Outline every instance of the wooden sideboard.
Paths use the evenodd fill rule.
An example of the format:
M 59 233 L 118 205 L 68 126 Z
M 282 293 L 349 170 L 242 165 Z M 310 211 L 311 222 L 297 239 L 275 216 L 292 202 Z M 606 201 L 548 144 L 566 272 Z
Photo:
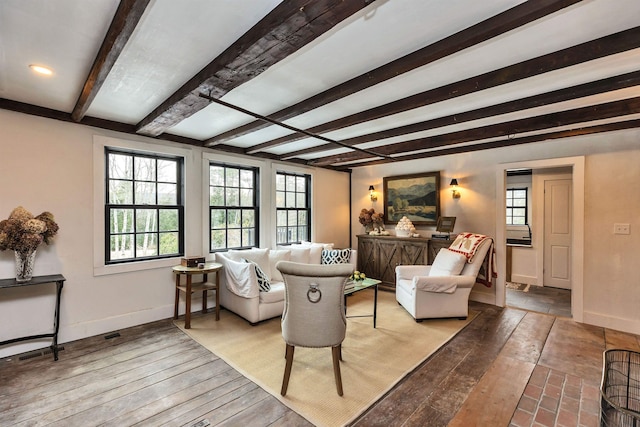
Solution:
M 381 280 L 380 288 L 395 291 L 395 266 L 400 265 L 427 265 L 432 264 L 434 257 L 440 249 L 448 247 L 453 242 L 446 240 L 434 240 L 426 238 L 416 238 L 389 236 L 358 235 L 358 270 L 365 273 L 369 277 Z

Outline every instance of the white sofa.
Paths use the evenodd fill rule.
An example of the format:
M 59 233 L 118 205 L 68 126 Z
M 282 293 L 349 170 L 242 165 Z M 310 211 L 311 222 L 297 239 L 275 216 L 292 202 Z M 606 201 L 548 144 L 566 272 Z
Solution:
M 220 306 L 237 314 L 253 325 L 261 321 L 282 315 L 284 308 L 285 289 L 281 273 L 274 267 L 278 261 L 289 261 L 321 265 L 323 250 L 334 251 L 330 253 L 325 252 L 325 258 L 340 255 L 327 244 L 313 243 L 287 246 L 276 249 L 264 249 L 254 248 L 246 250 L 232 250 L 215 254 L 215 260 L 223 265 L 220 281 Z M 244 260 L 255 262 L 269 279 L 271 289 L 267 292 L 260 291 L 255 265 Z M 352 265 L 354 270 L 357 262 L 357 250 L 348 249 L 349 256 L 348 263 Z

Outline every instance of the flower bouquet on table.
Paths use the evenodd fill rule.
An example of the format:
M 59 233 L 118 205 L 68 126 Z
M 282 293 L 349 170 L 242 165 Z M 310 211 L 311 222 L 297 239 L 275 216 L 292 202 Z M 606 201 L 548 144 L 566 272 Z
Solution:
M 385 230 L 384 223 L 384 217 L 382 213 L 376 213 L 374 209 L 369 209 L 363 208 L 359 215 L 359 223 L 365 226 L 365 233 L 373 235 L 388 235 L 389 233 Z
M 365 273 L 361 272 L 360 272 L 356 270 L 350 277 L 351 280 L 356 282 L 365 280 L 366 278 L 366 277 Z
M 365 273 L 360 272 L 356 270 L 349 278 L 345 286 L 345 290 L 349 290 L 354 288 L 357 284 L 361 284 L 366 278 L 366 277 Z
M 54 235 L 57 233 L 59 228 L 50 212 L 44 212 L 35 217 L 21 205 L 12 211 L 8 219 L 0 221 L 0 251 L 11 250 L 15 251 L 16 269 L 16 280 L 20 282 L 28 281 L 32 278 L 36 249 L 41 243 L 50 244 Z

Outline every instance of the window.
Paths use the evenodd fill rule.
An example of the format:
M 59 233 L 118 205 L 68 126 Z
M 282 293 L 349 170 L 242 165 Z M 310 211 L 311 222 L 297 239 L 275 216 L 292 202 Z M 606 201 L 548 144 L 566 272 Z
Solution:
M 310 175 L 300 175 L 278 172 L 276 175 L 276 231 L 277 235 L 276 240 L 276 244 L 286 244 L 309 240 L 311 223 L 310 218 L 311 213 L 310 204 L 310 187 L 311 179 Z
M 528 196 L 527 198 L 528 189 L 526 188 L 511 188 L 506 190 L 506 221 L 507 225 L 526 225 L 528 222 L 527 214 L 528 210 Z
M 258 229 L 259 210 L 257 185 L 258 179 L 258 168 L 244 167 L 210 163 L 209 174 L 210 236 L 210 253 L 221 249 L 244 248 L 259 246 Z
M 179 256 L 184 254 L 184 213 L 182 179 L 183 162 L 181 158 L 121 151 L 106 147 L 106 161 L 105 250 L 105 263 L 109 264 Z

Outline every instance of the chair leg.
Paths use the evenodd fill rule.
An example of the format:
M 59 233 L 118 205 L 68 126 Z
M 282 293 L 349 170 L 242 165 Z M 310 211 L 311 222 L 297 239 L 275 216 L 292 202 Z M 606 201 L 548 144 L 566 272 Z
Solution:
M 290 377 L 294 352 L 295 347 L 288 344 L 286 344 L 286 352 L 285 356 L 286 358 L 286 362 L 283 380 L 281 391 L 281 396 L 285 396 L 287 391 L 289 379 Z
M 343 391 L 341 378 L 340 365 L 341 345 L 339 345 L 332 348 L 333 363 L 334 369 L 334 373 L 338 396 L 343 396 Z

